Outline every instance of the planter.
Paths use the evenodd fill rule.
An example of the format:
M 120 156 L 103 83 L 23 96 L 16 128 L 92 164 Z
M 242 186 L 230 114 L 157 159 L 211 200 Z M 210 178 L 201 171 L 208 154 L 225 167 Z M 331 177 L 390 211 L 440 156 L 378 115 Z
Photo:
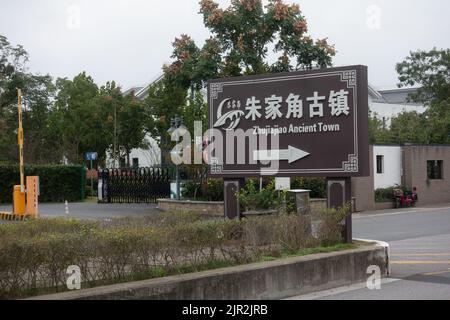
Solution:
M 159 209 L 165 211 L 188 211 L 203 214 L 209 214 L 217 216 L 224 216 L 224 203 L 220 201 L 219 202 L 207 201 L 195 201 L 185 200 L 163 199 L 158 199 L 157 204 Z
M 205 300 L 210 299 L 223 300 L 266 299 L 280 299 L 292 296 L 314 292 L 362 282 L 368 280 L 367 267 L 376 265 L 380 268 L 382 278 L 389 275 L 389 244 L 368 240 L 360 240 L 361 244 L 358 248 L 342 251 L 309 255 L 256 263 L 175 276 L 112 285 L 30 298 L 30 300 L 122 300 L 126 299 L 185 300 Z
M 248 211 L 242 212 L 242 215 L 245 217 L 256 216 L 260 216 L 276 214 L 279 211 L 275 210 L 254 210 L 252 211 Z

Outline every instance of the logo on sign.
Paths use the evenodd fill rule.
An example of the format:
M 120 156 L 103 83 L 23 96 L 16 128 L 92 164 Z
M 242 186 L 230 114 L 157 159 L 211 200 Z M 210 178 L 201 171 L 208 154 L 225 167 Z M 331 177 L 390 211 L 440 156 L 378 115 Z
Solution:
M 219 105 L 217 111 L 217 120 L 213 126 L 214 128 L 225 126 L 228 124 L 228 127 L 225 128 L 225 130 L 234 130 L 239 124 L 241 117 L 245 114 L 241 109 L 240 111 L 241 106 L 241 102 L 230 99 L 232 98 L 227 98 L 222 101 Z M 223 109 L 226 104 L 226 109 L 231 110 L 223 114 Z

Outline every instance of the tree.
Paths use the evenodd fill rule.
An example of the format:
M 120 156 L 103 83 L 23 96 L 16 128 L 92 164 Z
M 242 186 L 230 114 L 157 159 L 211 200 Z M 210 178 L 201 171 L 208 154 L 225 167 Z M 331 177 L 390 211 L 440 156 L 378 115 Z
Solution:
M 192 116 L 196 116 L 196 120 L 206 119 L 206 107 L 201 92 L 208 80 L 214 78 L 296 70 L 306 68 L 331 66 L 332 58 L 335 54 L 335 48 L 327 43 L 327 39 L 314 40 L 307 35 L 308 28 L 306 20 L 297 4 L 287 5 L 281 0 L 272 0 L 264 7 L 261 0 L 232 0 L 231 5 L 224 11 L 214 0 L 201 0 L 200 5 L 200 12 L 203 16 L 204 25 L 213 35 L 199 48 L 188 35 L 183 34 L 173 42 L 172 64 L 163 65 L 164 79 L 152 87 L 146 103 L 149 115 L 153 115 L 147 125 L 148 131 L 154 136 L 161 137 L 159 142 L 162 149 L 168 147 L 166 130 L 169 126 L 169 119 L 175 115 L 183 115 L 190 128 Z M 268 63 L 269 48 L 273 48 L 274 53 L 278 55 L 278 60 L 273 63 Z
M 9 42 L 6 37 L 0 35 L 0 160 L 7 161 L 17 161 L 19 157 L 17 145 L 17 128 L 18 124 L 17 103 L 17 88 L 21 88 L 23 95 L 23 114 L 25 161 L 34 163 L 38 163 L 54 160 L 54 152 L 50 153 L 47 150 L 54 150 L 54 137 L 49 133 L 47 122 L 51 112 L 50 108 L 55 92 L 55 87 L 52 78 L 48 75 L 35 75 L 27 72 L 26 65 L 29 58 L 27 53 L 22 46 L 12 46 Z
M 232 0 L 231 5 L 223 11 L 214 0 L 201 0 L 200 5 L 200 12 L 203 16 L 204 24 L 214 36 L 207 40 L 201 49 L 197 47 L 192 39 L 187 34 L 177 38 L 173 44 L 174 49 L 172 57 L 175 61 L 170 65 L 164 67 L 165 75 L 184 87 L 188 88 L 192 85 L 200 88 L 206 80 L 216 77 L 222 77 L 297 70 L 302 68 L 325 67 L 330 66 L 335 52 L 334 47 L 328 44 L 327 39 L 320 39 L 315 41 L 307 35 L 308 25 L 297 4 L 287 5 L 281 0 L 270 0 L 268 4 L 264 7 L 261 0 Z M 267 61 L 268 53 L 271 46 L 279 61 L 271 64 Z
M 23 98 L 25 109 L 23 116 L 24 135 L 25 161 L 32 163 L 58 163 L 61 159 L 61 154 L 59 138 L 53 128 L 49 123 L 52 111 L 51 107 L 54 100 L 56 88 L 52 78 L 48 75 L 44 76 L 36 75 L 28 75 L 26 84 L 23 90 Z
M 410 86 L 420 86 L 416 93 L 412 94 L 410 97 L 412 101 L 428 104 L 443 101 L 448 99 L 450 95 L 450 49 L 442 50 L 438 50 L 435 48 L 428 52 L 422 51 L 410 52 L 410 55 L 402 62 L 397 64 L 396 68 L 399 75 L 400 82 L 399 87 Z
M 415 102 L 424 103 L 428 108 L 425 113 L 426 123 L 423 127 L 422 131 L 426 130 L 427 136 L 426 143 L 450 143 L 450 49 L 442 50 L 438 50 L 435 48 L 430 51 L 421 51 L 411 52 L 410 56 L 396 66 L 400 82 L 398 87 L 409 86 L 420 86 L 416 93 L 410 95 L 410 99 Z
M 390 143 L 401 144 L 409 143 L 424 144 L 428 143 L 427 134 L 426 130 L 424 130 L 426 120 L 424 116 L 414 111 L 412 112 L 403 112 L 398 115 L 391 120 L 390 135 Z
M 144 115 L 144 110 L 140 101 L 131 93 L 123 98 L 117 114 L 119 126 L 118 127 L 118 145 L 123 151 L 126 160 L 126 164 L 130 166 L 130 154 L 133 148 L 143 147 L 143 141 L 145 137 L 144 124 L 145 120 Z
M 371 143 L 382 144 L 387 144 L 391 143 L 390 134 L 389 128 L 387 127 L 385 122 L 379 119 L 377 113 L 375 113 L 369 112 L 369 142 Z
M 145 126 L 146 130 L 151 136 L 156 138 L 158 144 L 162 152 L 162 159 L 163 165 L 166 161 L 168 156 L 167 151 L 171 149 L 172 144 L 168 130 L 171 125 L 171 121 L 175 116 L 184 114 L 183 109 L 186 105 L 187 97 L 187 91 L 184 87 L 177 86 L 163 78 L 162 80 L 149 87 L 149 94 L 145 102 L 146 121 Z
M 76 76 L 73 80 L 61 79 L 57 79 L 57 84 L 58 92 L 55 104 L 55 110 L 58 114 L 57 118 L 59 130 L 64 148 L 66 158 L 72 163 L 83 163 L 83 157 L 85 152 L 93 151 L 98 152 L 99 160 L 104 160 L 105 155 L 111 141 L 108 137 L 103 125 L 107 120 L 107 115 L 105 111 L 98 102 L 97 98 L 99 90 L 92 78 L 84 72 Z

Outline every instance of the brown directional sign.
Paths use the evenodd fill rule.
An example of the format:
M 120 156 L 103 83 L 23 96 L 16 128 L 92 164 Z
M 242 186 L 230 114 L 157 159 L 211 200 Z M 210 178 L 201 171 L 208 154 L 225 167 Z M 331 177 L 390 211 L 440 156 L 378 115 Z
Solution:
M 367 67 L 359 65 L 344 67 L 212 80 L 208 84 L 209 122 L 207 157 L 210 164 L 209 175 L 213 177 L 290 176 L 319 176 L 336 177 L 369 176 L 368 129 L 368 94 Z

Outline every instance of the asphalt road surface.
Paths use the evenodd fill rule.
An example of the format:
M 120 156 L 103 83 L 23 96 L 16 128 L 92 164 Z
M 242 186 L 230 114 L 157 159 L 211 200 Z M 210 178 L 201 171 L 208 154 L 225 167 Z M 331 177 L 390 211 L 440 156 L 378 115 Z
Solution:
M 136 216 L 151 215 L 161 211 L 157 209 L 156 204 L 98 204 L 94 202 L 85 202 L 81 203 L 67 203 L 68 214 L 67 212 L 65 203 L 56 203 L 46 204 L 48 203 L 39 204 L 39 215 L 42 217 L 56 217 L 61 216 L 72 217 L 80 219 L 97 219 L 114 218 L 128 216 Z M 4 211 L 8 212 L 12 211 L 12 205 L 0 205 L 0 212 Z
M 406 300 L 424 299 L 443 300 L 450 300 L 450 204 L 442 207 L 405 209 L 397 210 L 388 210 L 381 213 L 369 212 L 355 215 L 353 220 L 354 238 L 381 240 L 390 243 L 391 261 L 391 274 L 389 278 L 382 281 L 381 289 L 369 290 L 364 283 L 289 298 L 293 300 L 305 300 L 309 299 L 330 300 L 391 300 L 395 299 Z

